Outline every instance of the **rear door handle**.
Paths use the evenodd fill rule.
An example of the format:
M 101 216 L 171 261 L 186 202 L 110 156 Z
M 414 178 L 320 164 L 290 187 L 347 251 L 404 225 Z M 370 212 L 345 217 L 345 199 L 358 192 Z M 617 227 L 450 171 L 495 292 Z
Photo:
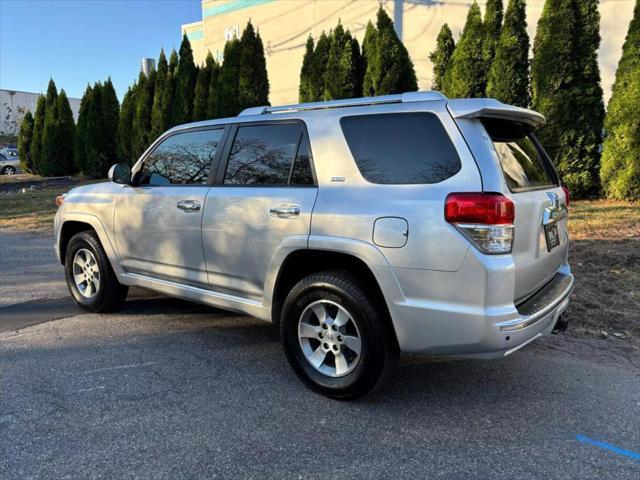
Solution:
M 187 212 L 192 212 L 199 211 L 201 207 L 200 202 L 193 200 L 182 200 L 177 203 L 177 208 Z
M 270 208 L 270 215 L 275 217 L 282 218 L 297 218 L 300 214 L 300 206 L 293 204 L 284 204 L 277 207 Z

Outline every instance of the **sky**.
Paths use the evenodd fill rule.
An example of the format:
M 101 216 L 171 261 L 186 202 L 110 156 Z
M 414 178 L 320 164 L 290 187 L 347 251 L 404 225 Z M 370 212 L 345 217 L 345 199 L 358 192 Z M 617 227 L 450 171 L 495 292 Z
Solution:
M 64 88 L 69 97 L 81 98 L 87 84 L 105 80 L 111 76 L 120 101 L 128 87 L 137 78 L 142 57 L 157 58 L 161 47 L 168 53 L 173 46 L 178 50 L 181 39 L 181 24 L 201 20 L 201 0 L 0 0 L 0 88 L 32 92 L 45 92 L 50 76 L 59 88 Z

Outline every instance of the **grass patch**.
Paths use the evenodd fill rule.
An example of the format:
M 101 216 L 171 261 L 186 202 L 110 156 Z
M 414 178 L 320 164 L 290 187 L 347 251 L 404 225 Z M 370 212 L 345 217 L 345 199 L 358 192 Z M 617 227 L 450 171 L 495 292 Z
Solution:
M 0 228 L 4 228 L 23 232 L 44 233 L 52 233 L 53 229 L 53 218 L 56 212 L 55 197 L 69 190 L 69 186 L 59 186 L 40 189 L 28 190 L 24 193 L 17 193 L 13 192 L 0 195 L 1 208 L 0 209 Z

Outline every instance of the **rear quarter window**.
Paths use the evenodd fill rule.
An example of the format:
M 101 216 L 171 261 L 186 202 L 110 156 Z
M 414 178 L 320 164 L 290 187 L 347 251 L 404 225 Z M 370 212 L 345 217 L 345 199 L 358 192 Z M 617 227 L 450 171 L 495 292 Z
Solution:
M 455 175 L 461 168 L 460 159 L 444 127 L 435 114 L 423 112 L 377 114 L 342 117 L 341 122 L 342 131 L 359 170 L 368 182 L 380 184 L 431 184 L 441 182 Z

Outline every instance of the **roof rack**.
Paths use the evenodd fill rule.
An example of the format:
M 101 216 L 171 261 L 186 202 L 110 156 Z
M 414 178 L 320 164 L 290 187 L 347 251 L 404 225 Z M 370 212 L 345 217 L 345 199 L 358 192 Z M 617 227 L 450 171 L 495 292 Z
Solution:
M 442 100 L 448 100 L 443 94 L 435 91 L 423 91 L 373 97 L 368 97 L 318 102 L 296 104 L 272 107 L 268 106 L 251 107 L 242 111 L 238 116 L 258 115 L 299 111 L 305 111 L 348 107 L 374 105 L 399 103 L 418 102 Z

